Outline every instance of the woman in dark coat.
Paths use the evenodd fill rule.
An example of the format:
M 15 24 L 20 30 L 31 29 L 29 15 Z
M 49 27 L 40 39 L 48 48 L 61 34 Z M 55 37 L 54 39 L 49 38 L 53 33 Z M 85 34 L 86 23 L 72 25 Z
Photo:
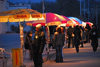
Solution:
M 94 52 L 96 52 L 98 45 L 98 31 L 96 26 L 94 24 L 90 32 L 91 45 L 93 49 Z
M 55 45 L 56 53 L 56 62 L 63 62 L 62 50 L 64 45 L 65 37 L 64 33 L 62 33 L 60 26 L 57 30 L 57 31 L 54 36 Z

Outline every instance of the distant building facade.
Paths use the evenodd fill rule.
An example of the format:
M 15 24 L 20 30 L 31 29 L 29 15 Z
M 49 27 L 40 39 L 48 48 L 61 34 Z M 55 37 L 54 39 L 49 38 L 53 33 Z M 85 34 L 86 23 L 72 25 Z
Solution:
M 9 6 L 9 2 L 8 4 L 7 0 L 0 0 L 0 12 L 8 10 Z
M 100 13 L 100 2 L 98 2 L 95 0 L 80 0 L 80 16 L 84 18 L 85 21 L 89 21 L 95 23 L 95 24 L 99 24 L 98 21 L 99 20 L 98 17 Z

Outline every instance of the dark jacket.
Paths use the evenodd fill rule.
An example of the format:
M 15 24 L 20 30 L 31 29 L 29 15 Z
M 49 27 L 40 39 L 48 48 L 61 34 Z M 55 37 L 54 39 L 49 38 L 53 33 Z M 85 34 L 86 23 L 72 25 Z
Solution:
M 34 37 L 32 48 L 34 53 L 42 53 L 44 49 L 45 43 L 46 43 L 45 38 L 44 32 L 41 31 L 37 32 L 36 30 Z
M 81 31 L 79 27 L 80 26 L 76 26 L 74 29 L 74 43 L 75 45 L 79 45 L 80 44 L 81 36 Z
M 74 30 L 72 27 L 70 27 L 67 29 L 67 33 L 68 37 L 72 37 L 72 34 Z
M 62 46 L 63 47 L 64 46 L 65 36 L 64 34 L 60 33 L 58 33 L 55 37 L 55 46 Z
M 98 37 L 98 32 L 97 28 L 92 28 L 90 32 L 90 38 L 93 42 L 97 41 Z
M 32 45 L 32 37 L 31 37 L 28 35 L 27 34 L 25 40 L 24 45 L 25 49 L 31 49 Z

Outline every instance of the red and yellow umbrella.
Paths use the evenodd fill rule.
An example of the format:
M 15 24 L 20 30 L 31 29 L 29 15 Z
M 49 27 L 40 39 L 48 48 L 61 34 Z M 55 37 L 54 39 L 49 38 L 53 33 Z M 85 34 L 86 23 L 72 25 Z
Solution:
M 30 21 L 35 20 L 33 21 L 38 20 L 42 17 L 42 14 L 34 10 L 30 9 L 15 9 L 17 10 L 13 10 L 5 11 L 0 13 L 0 22 L 18 22 L 29 21 L 32 20 Z

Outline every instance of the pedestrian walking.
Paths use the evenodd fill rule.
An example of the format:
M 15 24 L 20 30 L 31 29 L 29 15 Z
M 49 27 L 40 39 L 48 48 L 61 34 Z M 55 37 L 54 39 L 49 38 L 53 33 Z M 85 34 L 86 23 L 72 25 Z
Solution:
M 85 43 L 90 43 L 89 34 L 90 34 L 91 26 L 90 28 L 89 24 L 86 24 L 85 30 L 86 34 L 86 39 Z
M 61 32 L 61 28 L 59 27 L 57 30 L 57 32 L 55 32 L 54 37 L 55 44 L 56 54 L 56 62 L 59 62 L 57 63 L 62 62 L 63 62 L 63 57 L 62 52 L 64 44 L 65 38 L 65 37 L 64 33 Z
M 76 50 L 77 54 L 79 52 L 79 48 L 81 36 L 81 32 L 79 26 L 77 25 L 74 29 L 74 33 L 73 31 L 74 35 L 74 43 Z
M 94 53 L 95 52 L 97 51 L 98 43 L 98 30 L 96 26 L 97 25 L 93 25 L 91 30 L 90 33 L 91 45 L 93 49 Z
M 42 32 L 41 24 L 37 24 L 39 25 L 36 25 L 36 31 L 34 37 L 33 44 L 32 45 L 33 59 L 34 63 L 34 67 L 42 67 L 43 59 L 42 60 L 42 55 L 46 41 L 45 43 L 45 35 L 43 31 Z

